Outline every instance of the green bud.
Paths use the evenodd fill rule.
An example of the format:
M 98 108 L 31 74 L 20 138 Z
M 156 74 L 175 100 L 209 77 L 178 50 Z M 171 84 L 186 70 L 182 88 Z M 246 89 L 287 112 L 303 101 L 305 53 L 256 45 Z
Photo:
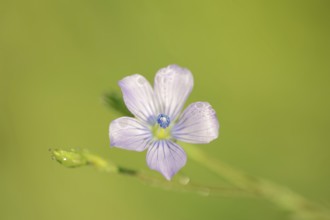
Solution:
M 96 155 L 90 153 L 86 150 L 78 150 L 74 149 L 68 150 L 54 149 L 56 150 L 50 150 L 52 154 L 52 158 L 64 166 L 70 168 L 78 167 L 87 165 L 95 168 L 101 171 L 112 173 L 118 173 L 119 168 L 114 164 L 111 162 L 109 162 L 102 158 Z
M 63 166 L 71 168 L 83 166 L 88 164 L 88 162 L 83 152 L 79 151 L 77 151 L 73 149 L 69 151 L 62 150 L 58 149 L 56 149 L 52 151 L 53 158 L 58 162 L 62 164 Z

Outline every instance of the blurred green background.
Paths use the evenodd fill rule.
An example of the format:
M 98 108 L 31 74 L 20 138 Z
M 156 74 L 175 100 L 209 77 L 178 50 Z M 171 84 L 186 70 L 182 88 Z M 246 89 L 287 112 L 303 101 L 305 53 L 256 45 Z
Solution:
M 71 0 L 46 1 L 0 0 L 0 127 L 1 172 L 0 191 L 0 219 L 80 219 L 158 219 L 162 220 L 191 219 L 286 219 L 286 214 L 273 205 L 262 200 L 245 198 L 205 197 L 162 190 L 144 185 L 133 179 L 100 173 L 90 168 L 66 169 L 50 159 L 49 148 L 64 148 L 77 147 L 86 148 L 120 164 L 139 169 L 146 169 L 145 153 L 138 153 L 109 148 L 108 129 L 110 121 L 118 117 L 117 113 L 106 108 L 101 99 L 102 94 L 113 89 L 119 90 L 117 83 L 122 77 L 135 73 L 143 74 L 151 81 L 159 68 L 175 63 L 189 68 L 194 73 L 195 87 L 187 103 L 208 100 L 216 109 L 221 125 L 220 138 L 208 145 L 199 146 L 207 153 L 253 175 L 259 176 L 287 186 L 310 199 L 329 205 L 330 197 L 330 165 L 329 104 L 330 86 L 330 2 L 325 0 L 287 1 L 237 1 L 233 0 L 215 1 L 155 1 Z M 211 184 L 219 182 L 219 178 L 189 159 L 183 171 L 194 180 Z

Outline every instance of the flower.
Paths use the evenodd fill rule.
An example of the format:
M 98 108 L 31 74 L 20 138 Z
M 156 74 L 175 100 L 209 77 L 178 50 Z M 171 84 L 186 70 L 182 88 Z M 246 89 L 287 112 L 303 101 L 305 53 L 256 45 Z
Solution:
M 150 168 L 159 172 L 169 181 L 186 163 L 187 159 L 186 152 L 175 142 L 177 140 L 189 143 L 199 144 L 208 143 L 218 137 L 219 129 L 219 123 L 215 111 L 208 102 L 196 102 L 189 105 L 181 115 L 180 114 L 185 103 L 192 90 L 194 82 L 193 77 L 190 71 L 177 65 L 171 65 L 161 69 L 155 75 L 154 89 L 150 84 L 142 75 L 136 74 L 123 78 L 119 83 L 123 94 L 123 98 L 126 105 L 129 110 L 135 117 L 122 117 L 115 120 L 110 123 L 109 133 L 110 137 L 110 145 L 127 150 L 140 151 L 148 150 L 146 157 L 147 163 Z

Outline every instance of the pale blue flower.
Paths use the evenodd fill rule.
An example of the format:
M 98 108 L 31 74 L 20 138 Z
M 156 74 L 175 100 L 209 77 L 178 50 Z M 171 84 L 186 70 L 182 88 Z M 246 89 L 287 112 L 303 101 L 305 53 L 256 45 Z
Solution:
M 136 151 L 142 151 L 148 149 L 146 161 L 148 165 L 151 169 L 159 171 L 166 179 L 170 180 L 186 163 L 187 158 L 185 152 L 176 142 L 176 140 L 197 144 L 208 143 L 218 137 L 219 129 L 219 123 L 214 110 L 208 102 L 196 102 L 189 105 L 181 115 L 180 114 L 187 98 L 191 92 L 193 87 L 193 76 L 189 70 L 175 65 L 171 65 L 159 70 L 156 75 L 153 89 L 150 84 L 142 75 L 136 74 L 124 78 L 118 83 L 122 91 L 125 104 L 130 111 L 135 117 L 121 117 L 111 122 L 109 130 L 110 140 L 111 146 Z

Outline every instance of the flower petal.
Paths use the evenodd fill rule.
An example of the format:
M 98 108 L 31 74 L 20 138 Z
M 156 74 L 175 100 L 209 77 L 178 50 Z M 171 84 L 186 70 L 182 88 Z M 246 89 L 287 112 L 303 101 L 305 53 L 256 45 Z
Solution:
M 171 65 L 161 69 L 157 73 L 155 79 L 154 87 L 157 99 L 160 103 L 161 111 L 160 113 L 162 113 L 170 117 L 171 121 L 175 121 L 182 109 L 184 105 L 186 100 L 191 92 L 194 84 L 193 77 L 191 73 L 188 69 L 175 65 Z
M 167 180 L 171 180 L 172 176 L 178 172 L 186 163 L 187 158 L 186 154 L 182 148 L 178 145 L 171 141 L 167 140 L 154 141 L 152 146 L 148 149 L 147 158 L 147 164 L 151 169 L 159 171 Z
M 122 89 L 123 97 L 125 103 L 130 112 L 138 118 L 151 125 L 153 125 L 155 122 L 159 112 L 156 105 L 154 92 L 149 82 L 142 76 L 138 74 L 133 74 L 135 75 L 128 76 L 119 81 L 119 85 Z
M 177 124 L 173 127 L 172 132 L 172 136 L 178 140 L 190 143 L 208 143 L 217 138 L 219 133 L 219 123 L 215 111 L 209 103 L 205 102 L 195 102 L 188 106 L 179 119 Z
M 110 145 L 115 147 L 122 148 L 127 150 L 142 151 L 146 149 L 149 146 L 152 139 L 152 134 L 150 130 L 141 122 L 134 118 L 128 117 L 121 117 L 111 122 L 109 130 L 110 141 Z

